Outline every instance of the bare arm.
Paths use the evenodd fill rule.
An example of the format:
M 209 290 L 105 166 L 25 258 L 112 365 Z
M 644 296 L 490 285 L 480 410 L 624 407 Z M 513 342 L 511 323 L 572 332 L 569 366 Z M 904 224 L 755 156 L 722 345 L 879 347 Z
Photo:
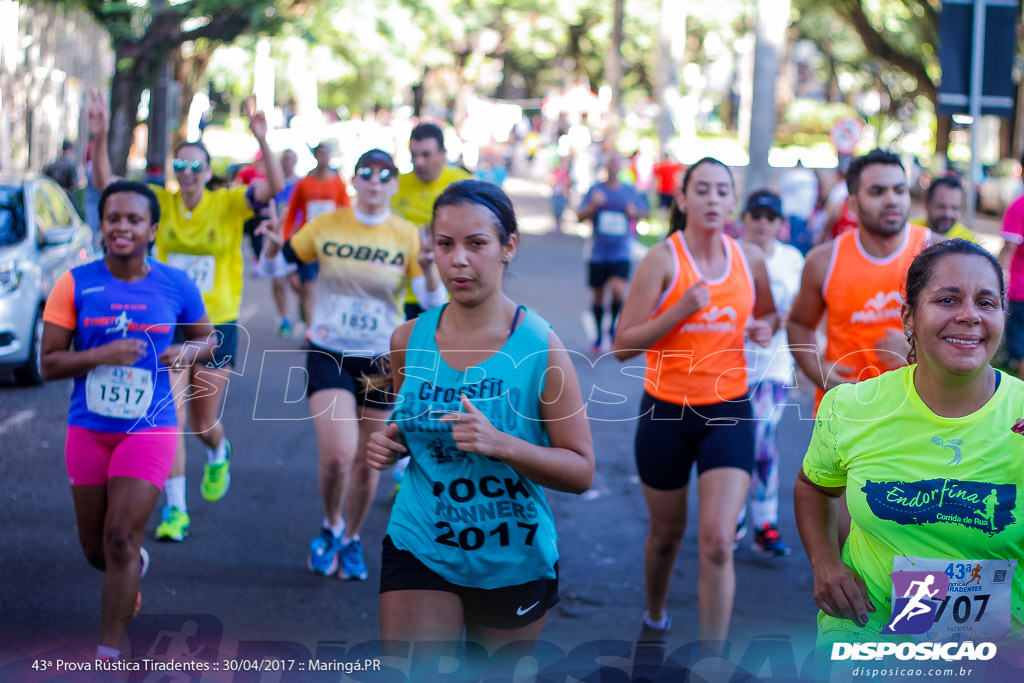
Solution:
M 409 454 L 399 422 L 392 422 L 381 432 L 373 432 L 367 444 L 367 456 L 370 466 L 377 470 L 383 470 L 389 467 L 399 459 Z M 390 357 L 392 391 L 397 397 L 403 383 L 406 351 L 415 321 L 411 320 L 404 323 L 398 327 L 392 335 Z
M 83 350 L 71 350 L 74 331 L 46 321 L 42 337 L 40 362 L 42 376 L 48 381 L 71 378 L 86 374 L 100 365 L 115 365 L 132 366 L 145 355 L 147 341 L 132 338 L 118 339 L 104 345 Z
M 283 170 L 279 159 L 270 148 L 266 138 L 268 127 L 264 112 L 254 110 L 254 101 L 251 96 L 246 103 L 250 129 L 259 144 L 266 174 L 266 181 L 255 185 L 253 189 L 253 198 L 261 204 L 266 204 L 283 190 L 285 186 Z
M 812 567 L 814 578 L 814 598 L 819 607 L 828 615 L 839 618 L 849 619 L 863 626 L 867 623 L 867 613 L 875 611 L 861 577 L 842 560 L 838 540 L 838 523 L 837 500 L 844 490 L 840 487 L 831 488 L 815 485 L 801 471 L 798 475 L 793 491 L 795 514 L 799 533 Z
M 605 201 L 605 195 L 600 190 L 596 190 L 588 196 L 584 198 L 585 205 L 577 210 L 577 216 L 580 221 L 589 220 L 595 216 Z
M 1002 267 L 1004 274 L 1004 278 L 1007 282 L 1009 279 L 1009 273 L 1010 265 L 1017 249 L 1018 245 L 1010 241 L 1006 240 L 1003 245 L 999 253 L 998 258 L 999 262 Z
M 787 322 L 787 331 L 790 349 L 796 363 L 804 374 L 820 389 L 825 390 L 827 377 L 821 363 L 821 355 L 818 349 L 815 331 L 825 312 L 826 306 L 822 293 L 825 275 L 833 246 L 832 243 L 816 247 L 808 254 L 802 276 L 800 289 L 794 299 Z
M 102 191 L 112 182 L 113 178 L 109 156 L 108 141 L 109 117 L 109 110 L 105 100 L 99 90 L 94 88 L 89 91 L 88 117 L 90 133 L 93 137 L 92 164 L 92 183 L 95 188 Z
M 663 242 L 651 248 L 638 268 L 620 316 L 613 345 L 613 352 L 620 361 L 635 357 L 656 343 L 684 319 L 699 311 L 710 303 L 710 295 L 706 284 L 701 280 L 691 286 L 680 300 L 653 318 L 651 314 L 668 285 L 674 273 L 674 264 L 668 245 Z
M 178 328 L 181 332 L 185 342 L 181 344 L 171 344 L 159 355 L 160 362 L 173 369 L 177 369 L 190 366 L 197 362 L 208 360 L 212 358 L 218 342 L 211 323 L 208 316 L 204 314 L 202 318 L 194 323 L 182 325 Z
M 770 279 L 761 249 L 749 244 L 742 244 L 754 282 L 755 298 L 753 313 L 753 320 L 747 325 L 747 334 L 751 341 L 761 346 L 767 346 L 770 342 L 779 325 L 779 320 L 770 286 Z
M 452 424 L 452 434 L 459 449 L 470 453 L 497 458 L 524 476 L 547 488 L 580 494 L 591 486 L 595 465 L 592 439 L 575 370 L 563 345 L 553 331 L 549 337 L 548 369 L 545 389 L 541 397 L 541 416 L 545 423 L 550 442 L 549 446 L 536 444 L 497 430 L 481 412 L 463 396 L 462 403 L 464 412 L 445 415 L 441 421 Z

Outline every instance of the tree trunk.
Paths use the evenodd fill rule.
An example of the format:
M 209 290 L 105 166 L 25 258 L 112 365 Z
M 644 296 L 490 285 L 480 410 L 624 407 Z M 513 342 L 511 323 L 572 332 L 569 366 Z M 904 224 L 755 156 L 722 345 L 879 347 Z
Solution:
M 750 162 L 748 167 L 745 188 L 748 193 L 768 185 L 771 179 L 768 158 L 773 141 L 776 122 L 776 111 L 775 88 L 779 70 L 779 56 L 783 45 L 790 12 L 790 0 L 758 0 L 751 117 L 750 124 L 749 149 Z
M 611 134 L 613 141 L 617 130 L 621 113 L 621 84 L 623 72 L 622 59 L 622 48 L 624 37 L 623 25 L 624 21 L 624 6 L 625 0 L 615 0 L 612 30 L 612 37 L 605 68 L 605 79 L 611 89 L 610 114 L 610 124 Z
M 149 67 L 148 62 L 136 60 L 131 65 L 116 72 L 112 80 L 111 87 L 110 121 L 108 137 L 110 159 L 114 175 L 125 176 L 127 172 L 127 160 L 132 143 L 143 86 L 147 79 Z M 116 61 L 122 63 L 120 50 L 115 47 Z
M 657 128 L 660 152 L 664 155 L 667 151 L 668 144 L 676 132 L 673 114 L 680 98 L 679 81 L 679 69 L 686 40 L 685 34 L 687 3 L 683 0 L 661 0 L 661 19 L 659 33 L 659 44 L 656 94 L 659 111 Z
M 946 167 L 950 134 L 952 125 L 952 115 L 944 114 L 937 115 L 937 125 L 935 145 L 935 152 L 941 163 L 943 168 Z
M 178 110 L 177 125 L 172 132 L 171 149 L 176 149 L 178 145 L 185 141 L 187 136 L 188 116 L 192 100 L 200 88 L 215 48 L 208 47 L 203 49 L 195 48 L 189 56 L 185 56 L 182 49 L 176 50 L 171 56 L 174 80 L 180 85 L 180 98 Z

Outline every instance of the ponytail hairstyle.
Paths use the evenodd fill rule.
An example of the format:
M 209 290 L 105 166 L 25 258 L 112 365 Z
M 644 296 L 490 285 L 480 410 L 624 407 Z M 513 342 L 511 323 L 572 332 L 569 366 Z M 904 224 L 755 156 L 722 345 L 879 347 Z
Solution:
M 719 160 L 712 157 L 704 157 L 699 160 L 688 168 L 683 177 L 681 189 L 682 197 L 686 194 L 693 171 L 699 167 L 706 164 L 717 164 L 726 170 L 735 191 L 735 181 L 731 170 L 726 164 Z M 686 212 L 679 206 L 677 201 L 673 201 L 672 209 L 670 209 L 669 222 L 670 227 L 668 235 L 684 230 L 686 226 Z

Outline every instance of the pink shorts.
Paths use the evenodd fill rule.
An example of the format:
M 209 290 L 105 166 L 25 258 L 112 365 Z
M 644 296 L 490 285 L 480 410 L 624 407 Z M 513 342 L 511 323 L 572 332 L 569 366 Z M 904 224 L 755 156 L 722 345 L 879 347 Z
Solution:
M 174 463 L 178 441 L 178 427 L 159 427 L 131 433 L 114 433 L 97 431 L 69 425 L 67 430 L 66 449 L 66 465 L 71 485 L 104 485 L 111 477 L 126 477 L 144 480 L 153 483 L 161 491 Z

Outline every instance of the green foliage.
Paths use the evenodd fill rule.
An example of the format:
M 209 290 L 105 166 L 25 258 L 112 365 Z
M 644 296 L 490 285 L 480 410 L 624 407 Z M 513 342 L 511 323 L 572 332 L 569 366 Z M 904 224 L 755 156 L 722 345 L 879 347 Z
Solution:
M 859 117 L 854 108 L 844 103 L 829 103 L 808 99 L 797 99 L 784 110 L 780 118 L 776 135 L 777 144 L 799 144 L 808 146 L 827 140 L 832 127 L 837 120 L 846 117 Z

